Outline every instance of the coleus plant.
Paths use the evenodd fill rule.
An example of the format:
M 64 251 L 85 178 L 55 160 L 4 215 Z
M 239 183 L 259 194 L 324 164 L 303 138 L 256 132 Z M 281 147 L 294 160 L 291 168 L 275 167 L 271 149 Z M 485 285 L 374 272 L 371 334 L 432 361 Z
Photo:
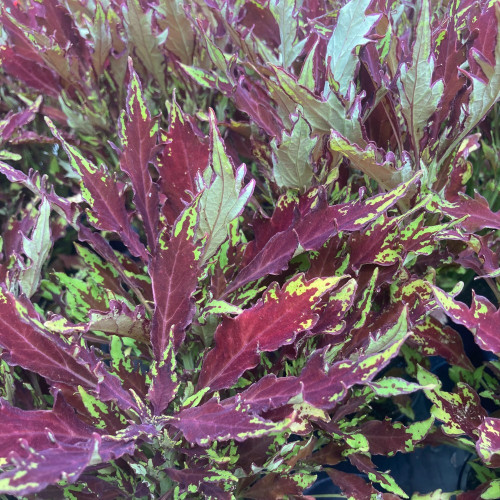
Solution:
M 500 90 L 499 4 L 491 1 L 419 2 L 296 0 L 243 1 L 121 0 L 94 1 L 6 0 L 1 5 L 1 107 L 2 237 L 0 311 L 0 493 L 21 498 L 300 498 L 323 470 L 348 498 L 409 498 L 388 471 L 378 470 L 371 456 L 410 453 L 418 446 L 446 443 L 469 450 L 477 480 L 472 491 L 455 492 L 461 500 L 500 496 L 499 351 L 500 250 L 498 97 Z M 473 293 L 470 305 L 459 299 L 461 281 L 479 277 L 491 287 L 489 298 Z M 463 325 L 488 357 L 471 363 L 456 325 Z M 439 356 L 449 364 L 449 380 L 441 380 L 431 369 L 431 358 Z M 427 417 L 416 420 L 412 402 L 422 391 L 429 401 Z M 347 460 L 358 474 L 335 467 Z

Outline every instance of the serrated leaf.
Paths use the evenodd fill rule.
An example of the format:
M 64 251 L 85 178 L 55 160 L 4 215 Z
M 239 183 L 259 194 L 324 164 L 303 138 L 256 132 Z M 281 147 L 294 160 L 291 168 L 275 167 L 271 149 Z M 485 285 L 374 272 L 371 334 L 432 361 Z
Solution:
M 156 307 L 152 321 L 151 338 L 155 359 L 159 362 L 163 359 L 164 353 L 169 342 L 173 342 L 174 350 L 178 350 L 183 341 L 185 328 L 190 324 L 194 314 L 194 301 L 192 297 L 197 285 L 200 272 L 199 265 L 202 249 L 197 237 L 199 196 L 184 210 L 175 223 L 171 233 L 165 227 L 160 234 L 157 246 L 157 250 L 149 268 Z
M 273 151 L 273 172 L 278 186 L 287 188 L 302 189 L 306 189 L 310 186 L 313 176 L 313 171 L 311 159 L 311 153 L 318 140 L 310 137 L 311 129 L 300 113 L 291 119 L 294 120 L 290 134 L 284 131 L 281 138 L 281 142 L 278 146 L 275 139 L 270 143 Z
M 363 146 L 365 142 L 362 136 L 361 127 L 357 116 L 347 117 L 347 111 L 334 93 L 331 93 L 326 100 L 318 99 L 309 89 L 298 84 L 294 77 L 293 77 L 281 68 L 272 66 L 280 87 L 285 95 L 295 103 L 301 106 L 301 111 L 304 117 L 311 126 L 314 134 L 329 134 L 332 129 L 338 131 L 351 142 Z
M 148 399 L 152 404 L 156 415 L 161 414 L 172 400 L 177 392 L 180 384 L 176 370 L 176 363 L 174 345 L 174 329 L 175 325 L 172 325 L 169 332 L 168 341 L 161 360 L 154 360 L 150 369 L 150 373 L 152 380 L 150 388 L 147 395 Z
M 409 70 L 406 64 L 402 65 L 400 78 L 398 82 L 398 87 L 400 92 L 402 111 L 412 138 L 416 157 L 414 161 L 419 162 L 420 142 L 424 133 L 424 128 L 428 125 L 430 117 L 436 110 L 444 89 L 444 84 L 442 80 L 433 82 L 432 77 L 434 69 L 434 57 L 431 53 L 431 29 L 429 0 L 423 0 L 421 10 L 417 21 L 416 36 L 412 54 L 412 64 Z M 431 183 L 435 179 L 429 179 Z
M 208 165 L 209 153 L 209 146 L 192 122 L 191 118 L 182 111 L 174 95 L 170 109 L 170 119 L 169 128 L 166 134 L 166 143 L 156 162 L 156 166 L 160 175 L 159 183 L 162 192 L 167 198 L 162 210 L 169 223 L 173 223 L 198 190 L 195 179 L 204 172 Z
M 200 219 L 198 229 L 199 237 L 207 236 L 207 241 L 204 249 L 203 260 L 207 260 L 215 254 L 219 247 L 227 239 L 229 223 L 240 214 L 253 192 L 255 180 L 251 180 L 247 185 L 243 186 L 246 169 L 244 165 L 240 166 L 235 172 L 231 159 L 227 156 L 223 140 L 217 128 L 215 115 L 212 109 L 210 115 L 210 147 L 209 166 L 203 175 L 205 187 L 200 200 Z
M 215 440 L 220 441 L 232 440 L 241 441 L 280 432 L 288 428 L 289 422 L 273 422 L 254 415 L 241 409 L 238 404 L 223 406 L 213 398 L 200 406 L 183 410 L 172 419 L 172 424 L 181 430 L 186 438 L 191 442 L 195 442 L 201 446 L 207 446 Z
M 159 48 L 164 38 L 166 33 L 157 35 L 153 30 L 153 9 L 144 10 L 139 0 L 128 0 L 122 6 L 122 10 L 129 41 L 133 45 L 138 61 L 152 74 L 163 91 L 166 92 L 165 80 L 164 57 Z
M 89 218 L 93 225 L 99 229 L 117 232 L 134 255 L 146 258 L 146 252 L 137 235 L 131 228 L 123 198 L 119 193 L 115 180 L 104 165 L 98 167 L 84 157 L 78 149 L 66 142 L 51 120 L 46 117 L 46 122 L 54 136 L 59 140 L 70 160 L 71 165 L 81 178 L 81 189 L 83 198 L 90 206 Z
M 426 386 L 424 387 L 419 384 L 396 377 L 384 377 L 368 384 L 373 391 L 379 396 L 384 397 L 391 397 L 404 394 L 409 394 L 425 388 L 429 389 L 434 387 L 432 386 Z
M 299 275 L 283 285 L 282 290 L 275 284 L 268 288 L 263 297 L 258 303 L 235 318 L 225 318 L 215 333 L 215 346 L 205 357 L 197 387 L 210 387 L 211 391 L 232 386 L 245 371 L 257 365 L 260 359 L 260 352 L 273 351 L 284 345 L 292 343 L 298 333 L 313 327 L 318 318 L 315 307 L 321 296 L 340 283 L 340 277 L 318 278 L 305 283 L 304 275 Z
M 94 18 L 92 22 L 89 22 L 89 31 L 93 40 L 93 48 L 92 61 L 95 73 L 99 77 L 103 72 L 107 58 L 109 57 L 112 46 L 111 30 L 102 5 L 100 1 L 96 2 Z
M 299 13 L 298 9 L 302 5 L 302 0 L 271 0 L 269 7 L 279 27 L 281 44 L 279 49 L 280 53 L 280 65 L 285 68 L 289 68 L 301 52 L 308 38 L 304 38 L 301 42 L 297 41 L 297 35 L 298 23 L 297 18 Z
M 411 167 L 406 163 L 398 168 L 396 164 L 396 158 L 392 152 L 385 154 L 377 148 L 374 143 L 370 143 L 363 149 L 356 144 L 352 144 L 337 131 L 331 130 L 329 145 L 330 150 L 341 153 L 351 161 L 352 167 L 358 169 L 376 181 L 383 188 L 387 190 L 393 189 L 403 182 L 406 182 L 412 175 Z
M 112 335 L 134 339 L 142 343 L 148 343 L 150 340 L 150 322 L 146 317 L 145 311 L 143 306 L 137 306 L 133 311 L 123 302 L 111 300 L 110 303 L 109 311 L 103 312 L 91 310 L 89 313 L 89 329 L 101 331 Z
M 175 370 L 175 355 L 184 340 L 185 330 L 192 320 L 195 312 L 194 300 L 192 296 L 196 289 L 201 271 L 199 265 L 202 249 L 202 243 L 197 242 L 196 231 L 198 220 L 198 205 L 200 198 L 199 196 L 179 217 L 175 223 L 169 239 L 167 227 L 160 234 L 156 253 L 150 266 L 153 294 L 156 305 L 152 321 L 151 338 L 155 362 L 152 372 L 153 378 L 150 394 L 157 413 L 161 413 L 175 393 L 177 382 Z
M 366 36 L 380 16 L 378 15 L 366 15 L 365 12 L 370 4 L 370 0 L 351 0 L 344 5 L 340 10 L 338 17 L 336 26 L 328 42 L 326 53 L 326 62 L 330 57 L 330 66 L 333 77 L 338 86 L 336 89 L 341 95 L 346 96 L 350 83 L 354 80 L 356 68 L 358 64 L 358 57 L 355 51 L 360 46 L 365 45 L 371 41 Z
M 357 432 L 361 433 L 369 441 L 369 450 L 371 454 L 379 455 L 392 456 L 398 452 L 408 453 L 414 451 L 415 445 L 424 439 L 431 429 L 434 422 L 434 417 L 430 416 L 427 420 L 412 423 L 407 427 L 399 422 L 392 422 L 388 420 L 382 421 L 371 420 L 362 424 Z
M 11 406 L 5 401 L 0 402 L 0 459 L 13 459 L 14 468 L 0 473 L 0 493 L 22 496 L 40 491 L 48 485 L 64 479 L 74 483 L 87 467 L 118 458 L 127 453 L 133 453 L 135 444 L 130 440 L 116 441 L 98 434 L 96 429 L 82 422 L 59 394 L 55 398 L 54 408 L 50 410 L 25 411 Z M 9 462 L 2 460 L 4 464 Z
M 486 417 L 478 428 L 479 438 L 476 442 L 476 447 L 479 457 L 490 467 L 500 467 L 500 419 L 490 417 Z
M 442 429 L 446 435 L 455 436 L 459 436 L 465 434 L 474 439 L 477 432 L 477 428 L 486 416 L 486 412 L 481 405 L 479 397 L 475 390 L 465 383 L 459 381 L 453 393 L 441 390 L 442 383 L 438 377 L 424 369 L 422 366 L 418 365 L 417 370 L 417 379 L 421 385 L 431 385 L 435 387 L 431 389 L 424 389 L 426 396 L 432 401 L 433 405 L 431 413 L 435 418 L 443 422 Z
M 193 53 L 195 42 L 195 34 L 185 12 L 185 5 L 184 0 L 161 0 L 158 5 L 158 11 L 165 19 L 158 18 L 157 22 L 164 32 L 168 28 L 168 36 L 165 44 L 168 50 L 174 53 L 183 64 L 192 64 Z
M 38 216 L 31 235 L 31 240 L 23 235 L 23 250 L 29 261 L 27 267 L 21 271 L 20 282 L 22 290 L 29 298 L 37 291 L 41 275 L 41 269 L 49 255 L 52 245 L 50 225 L 50 203 L 44 198 L 40 204 Z
M 298 378 L 303 384 L 304 400 L 316 408 L 327 409 L 334 408 L 346 395 L 349 388 L 357 384 L 367 384 L 395 357 L 409 335 L 405 333 L 392 343 L 382 352 L 366 356 L 361 356 L 355 361 L 349 359 L 337 361 L 331 367 L 325 361 L 325 352 L 317 350 L 310 358 Z
M 131 59 L 129 65 L 130 80 L 128 85 L 126 110 L 122 111 L 119 122 L 119 135 L 123 150 L 120 156 L 120 168 L 130 177 L 134 191 L 134 202 L 143 221 L 150 252 L 154 252 L 157 238 L 157 229 L 159 217 L 159 203 L 157 187 L 152 181 L 148 168 L 153 155 L 153 150 L 156 146 L 157 124 L 152 118 L 146 104 L 145 98 L 139 78 L 133 67 Z
M 42 102 L 42 96 L 40 95 L 36 100 L 25 109 L 16 113 L 9 112 L 0 122 L 0 138 L 1 142 L 9 140 L 15 132 L 16 132 L 34 119 L 39 109 Z
M 28 300 L 20 301 L 4 289 L 0 294 L 0 319 L 2 326 L 0 330 L 0 345 L 4 350 L 3 358 L 12 366 L 18 365 L 28 370 L 38 373 L 53 382 L 59 382 L 75 387 L 79 385 L 100 394 L 101 400 L 116 399 L 121 407 L 126 408 L 132 406 L 132 401 L 128 393 L 120 387 L 119 379 L 111 375 L 93 352 L 83 348 L 76 342 L 67 342 L 57 335 L 45 329 L 38 319 L 36 314 Z
M 460 301 L 455 301 L 453 296 L 436 287 L 432 287 L 435 297 L 448 316 L 452 318 L 454 322 L 466 326 L 473 333 L 475 341 L 481 348 L 492 352 L 496 354 L 500 354 L 500 339 L 498 335 L 498 326 L 500 318 L 500 309 L 496 309 L 489 300 L 472 292 L 472 304 L 470 308 Z

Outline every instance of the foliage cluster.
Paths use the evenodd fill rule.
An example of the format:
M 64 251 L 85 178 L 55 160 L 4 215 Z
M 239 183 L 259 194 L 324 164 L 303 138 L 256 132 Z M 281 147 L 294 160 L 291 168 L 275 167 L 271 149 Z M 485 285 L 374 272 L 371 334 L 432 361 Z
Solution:
M 162 498 L 299 498 L 324 470 L 349 498 L 409 498 L 392 476 L 373 465 L 372 456 L 412 452 L 416 447 L 447 443 L 468 450 L 477 479 L 472 491 L 457 492 L 459 500 L 500 497 L 500 361 L 499 176 L 500 117 L 495 106 L 500 90 L 500 5 L 494 0 L 391 2 L 383 0 L 3 0 L 0 7 L 0 113 L 0 219 L 2 230 L 0 262 L 0 493 L 21 498 L 133 499 Z M 488 286 L 488 292 L 459 295 L 463 282 Z M 435 358 L 447 362 L 448 374 L 441 378 L 431 371 Z M 424 419 L 414 414 L 417 397 L 426 397 L 428 412 Z M 472 358 L 461 337 L 474 339 L 478 356 Z M 336 467 L 348 461 L 360 474 Z

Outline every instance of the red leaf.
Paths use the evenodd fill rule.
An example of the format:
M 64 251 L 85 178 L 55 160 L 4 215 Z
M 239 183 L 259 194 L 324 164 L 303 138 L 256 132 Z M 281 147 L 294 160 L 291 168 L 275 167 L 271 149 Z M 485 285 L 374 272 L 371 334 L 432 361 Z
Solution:
M 338 361 L 329 366 L 325 359 L 325 350 L 314 352 L 299 376 L 299 380 L 303 385 L 304 400 L 317 408 L 326 409 L 332 408 L 346 396 L 348 389 L 357 384 L 361 384 L 371 381 L 398 353 L 400 348 L 408 336 L 404 329 L 403 335 L 398 335 L 395 339 L 380 347 L 384 350 L 374 354 L 361 356 L 356 360 L 347 359 Z
M 276 275 L 286 269 L 298 246 L 298 238 L 296 232 L 292 229 L 274 235 L 255 256 L 247 266 L 243 267 L 236 277 L 230 284 L 223 294 L 225 296 L 250 282 L 269 275 Z
M 332 468 L 324 468 L 330 478 L 332 479 L 333 483 L 339 487 L 344 495 L 349 498 L 371 498 L 374 496 L 378 498 L 377 494 L 381 495 L 371 484 L 367 482 L 360 476 L 352 473 L 348 473 Z
M 154 298 L 156 306 L 152 324 L 151 340 L 156 361 L 161 360 L 168 343 L 172 339 L 175 352 L 183 342 L 185 329 L 191 322 L 194 312 L 194 303 L 192 296 L 196 288 L 200 271 L 198 265 L 201 249 L 196 243 L 196 229 L 198 221 L 198 206 L 200 197 L 197 197 L 191 205 L 183 211 L 173 226 L 171 238 L 167 239 L 167 229 L 163 229 L 158 241 L 156 254 L 152 260 L 150 270 Z M 173 327 L 173 339 L 168 338 Z
M 120 157 L 120 167 L 130 177 L 134 191 L 134 203 L 143 221 L 150 252 L 154 252 L 157 239 L 157 229 L 159 217 L 159 203 L 157 186 L 153 184 L 148 168 L 153 156 L 157 138 L 157 122 L 152 119 L 146 104 L 140 80 L 132 65 L 133 60 L 129 59 L 129 67 L 130 79 L 128 87 L 126 111 L 122 111 L 119 123 L 119 134 L 123 150 Z
M 273 351 L 284 345 L 291 344 L 299 332 L 312 328 L 319 318 L 314 309 L 320 297 L 338 284 L 341 278 L 318 278 L 305 283 L 304 275 L 298 275 L 279 289 L 277 284 L 271 285 L 258 303 L 235 318 L 225 318 L 215 333 L 216 346 L 208 353 L 204 361 L 198 383 L 198 388 L 209 387 L 212 391 L 232 386 L 245 371 L 257 365 L 260 359 L 259 353 L 265 351 Z
M 162 412 L 174 396 L 178 386 L 175 370 L 175 354 L 183 342 L 186 328 L 191 322 L 195 311 L 193 295 L 196 289 L 200 275 L 199 260 L 201 256 L 202 243 L 197 247 L 196 231 L 198 220 L 198 207 L 200 196 L 198 196 L 189 207 L 185 209 L 174 224 L 171 237 L 167 240 L 167 228 L 160 235 L 156 251 L 150 266 L 153 294 L 156 306 L 152 320 L 151 341 L 155 358 L 155 364 L 152 370 L 153 378 L 150 395 L 157 414 Z
M 0 50 L 0 61 L 5 71 L 21 80 L 30 87 L 37 90 L 48 96 L 58 97 L 62 88 L 57 77 L 52 70 L 48 68 L 40 62 L 27 59 L 21 56 L 16 49 L 6 46 L 2 46 Z
M 221 404 L 226 407 L 237 403 L 243 406 L 247 406 L 249 412 L 257 414 L 260 414 L 269 410 L 281 407 L 289 403 L 291 399 L 302 392 L 302 386 L 296 377 L 282 377 L 278 378 L 272 374 L 264 377 L 241 393 L 231 398 L 225 399 Z
M 170 124 L 166 138 L 166 143 L 157 161 L 156 166 L 161 177 L 159 182 L 162 192 L 167 198 L 163 207 L 163 211 L 169 223 L 173 223 L 191 200 L 197 191 L 195 180 L 197 174 L 202 174 L 208 166 L 209 147 L 207 142 L 193 123 L 191 117 L 184 114 L 177 102 L 174 96 L 170 111 Z
M 115 177 L 111 175 L 104 165 L 98 167 L 88 160 L 73 146 L 66 142 L 51 120 L 46 117 L 46 122 L 53 134 L 60 142 L 70 160 L 71 166 L 81 176 L 83 198 L 91 206 L 91 212 L 88 213 L 90 222 L 98 229 L 117 232 L 122 237 L 123 241 L 134 255 L 146 258 L 145 250 L 137 235 L 131 227 L 125 205 L 124 197 L 119 193 Z
M 420 350 L 427 356 L 432 355 L 440 355 L 452 365 L 460 366 L 468 370 L 473 370 L 474 368 L 471 362 L 465 353 L 463 343 L 459 333 L 449 326 L 443 326 L 435 319 L 428 316 L 423 323 L 419 323 L 415 325 L 412 337 L 409 341 L 410 346 L 416 344 Z

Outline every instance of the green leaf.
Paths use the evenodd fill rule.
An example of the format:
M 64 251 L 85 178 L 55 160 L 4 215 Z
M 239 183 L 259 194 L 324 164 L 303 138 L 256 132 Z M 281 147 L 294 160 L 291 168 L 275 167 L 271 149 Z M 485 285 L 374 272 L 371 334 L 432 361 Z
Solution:
M 97 76 L 102 74 L 106 59 L 108 58 L 112 45 L 111 33 L 109 24 L 107 20 L 102 6 L 100 2 L 96 2 L 96 8 L 94 20 L 88 24 L 90 34 L 93 40 L 93 48 L 92 61 L 95 72 Z
M 280 64 L 285 68 L 289 68 L 301 52 L 308 38 L 305 38 L 301 41 L 296 43 L 297 35 L 298 21 L 297 23 L 298 10 L 301 6 L 303 0 L 272 0 L 270 3 L 270 9 L 279 27 L 281 44 L 280 45 Z
M 420 153 L 419 143 L 424 134 L 424 129 L 429 123 L 429 119 L 436 110 L 444 89 L 444 85 L 442 80 L 432 83 L 432 76 L 434 69 L 434 58 L 431 54 L 431 28 L 429 4 L 429 0 L 423 0 L 420 15 L 417 22 L 416 39 L 413 48 L 412 64 L 409 70 L 406 64 L 402 65 L 400 79 L 398 83 L 401 99 L 402 111 L 412 138 L 415 151 L 415 161 L 419 163 Z
M 349 2 L 340 10 L 336 26 L 327 46 L 326 59 L 330 58 L 330 66 L 333 77 L 338 86 L 335 90 L 344 96 L 347 94 L 348 89 L 350 82 L 354 80 L 354 76 L 358 62 L 358 57 L 355 49 L 362 45 L 366 45 L 370 40 L 364 37 L 372 28 L 379 15 L 365 15 L 365 12 L 371 2 L 368 0 L 353 0 Z
M 126 6 L 122 6 L 125 24 L 130 43 L 134 46 L 137 59 L 154 77 L 163 90 L 166 94 L 165 80 L 164 57 L 159 48 L 164 41 L 167 32 L 157 35 L 153 32 L 152 13 L 152 9 L 144 13 L 139 0 L 127 0 Z
M 177 56 L 181 62 L 188 65 L 192 63 L 193 54 L 195 39 L 195 35 L 191 25 L 186 15 L 184 8 L 184 0 L 160 0 L 158 7 L 158 11 L 165 19 L 158 19 L 157 22 L 162 30 L 168 29 L 168 36 L 165 44 L 168 50 Z
M 402 379 L 398 377 L 385 377 L 374 382 L 368 384 L 373 391 L 379 396 L 384 397 L 391 397 L 405 394 L 409 394 L 424 389 L 432 389 L 436 387 L 433 384 L 422 386 L 420 384 Z
M 408 307 L 406 304 L 405 306 L 395 325 L 394 325 L 386 331 L 379 335 L 374 334 L 369 337 L 369 343 L 364 353 L 366 355 L 370 355 L 382 351 L 394 343 L 399 341 L 406 336 L 408 329 Z
M 37 291 L 40 280 L 40 276 L 42 267 L 48 257 L 52 245 L 49 219 L 51 210 L 49 202 L 44 198 L 40 205 L 39 212 L 36 223 L 31 234 L 31 240 L 23 235 L 23 251 L 30 261 L 30 265 L 21 272 L 20 282 L 22 290 L 29 298 Z
M 311 128 L 299 112 L 294 123 L 290 134 L 284 130 L 282 136 L 281 143 L 278 147 L 274 138 L 271 144 L 273 152 L 273 160 L 274 165 L 273 172 L 278 186 L 287 188 L 306 189 L 310 186 L 313 176 L 313 170 L 310 157 L 312 151 L 318 139 L 310 139 Z
M 198 234 L 200 238 L 206 235 L 207 239 L 203 257 L 205 261 L 215 254 L 219 247 L 227 239 L 229 223 L 240 214 L 253 192 L 255 181 L 253 180 L 243 187 L 243 182 L 246 170 L 243 164 L 234 172 L 233 163 L 227 155 L 223 141 L 217 128 L 215 113 L 210 109 L 210 155 L 209 160 L 210 164 L 203 174 L 203 183 L 207 186 L 200 199 L 200 219 L 198 229 Z
M 392 153 L 387 154 L 384 158 L 382 153 L 376 148 L 375 144 L 371 143 L 364 149 L 350 142 L 339 133 L 333 130 L 330 136 L 329 146 L 330 150 L 341 153 L 351 161 L 352 167 L 358 169 L 376 181 L 383 188 L 387 190 L 393 189 L 402 183 L 408 181 L 412 175 L 412 171 L 410 165 L 406 163 L 397 169 L 396 159 Z
M 338 131 L 351 142 L 359 145 L 364 146 L 365 142 L 362 136 L 361 127 L 357 116 L 347 116 L 346 110 L 341 102 L 334 93 L 330 93 L 326 101 L 316 98 L 312 92 L 307 88 L 299 85 L 295 79 L 281 68 L 270 65 L 273 69 L 279 84 L 285 95 L 284 103 L 287 97 L 302 107 L 302 112 L 304 117 L 311 126 L 314 134 L 319 134 L 330 133 L 332 129 Z M 274 93 L 279 92 L 276 88 L 272 88 Z

